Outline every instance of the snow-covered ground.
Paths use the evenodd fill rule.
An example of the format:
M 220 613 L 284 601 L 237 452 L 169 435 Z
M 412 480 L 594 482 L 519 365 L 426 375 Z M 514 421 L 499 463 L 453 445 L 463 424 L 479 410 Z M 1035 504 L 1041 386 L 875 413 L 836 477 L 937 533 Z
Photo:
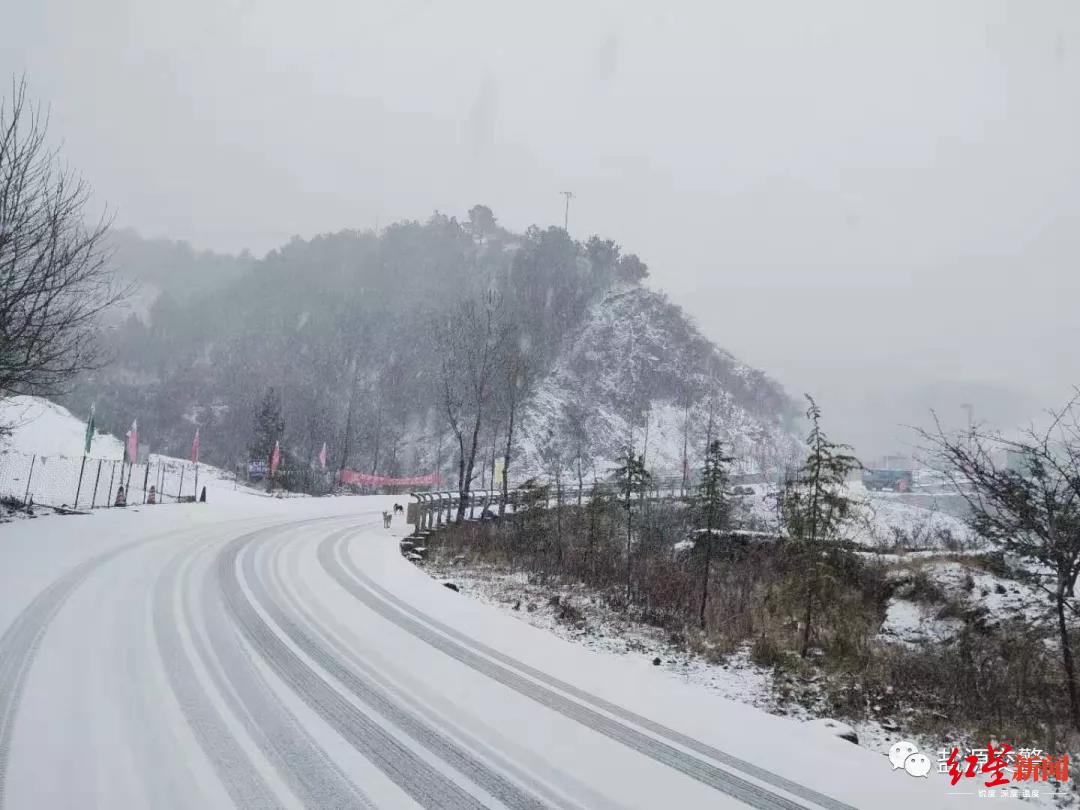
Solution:
M 31 396 L 16 396 L 0 400 L 0 425 L 9 426 L 12 432 L 9 437 L 0 438 L 0 453 L 10 452 L 51 457 L 82 457 L 84 446 L 86 423 L 74 416 L 65 408 L 44 398 Z M 93 440 L 91 457 L 119 461 L 123 456 L 123 441 L 108 434 L 98 432 Z
M 243 493 L 221 478 L 206 503 L 113 510 L 0 524 L 0 806 L 13 808 L 96 807 L 636 807 L 883 808 L 979 806 L 936 773 L 920 779 L 895 771 L 881 752 L 892 740 L 880 729 L 858 729 L 865 744 L 856 747 L 793 709 L 789 718 L 770 715 L 768 676 L 739 651 L 715 666 L 679 653 L 660 633 L 637 632 L 572 592 L 569 601 L 587 617 L 584 627 L 561 603 L 495 607 L 467 597 L 479 581 L 457 580 L 465 593 L 454 593 L 402 558 L 398 543 L 408 530 L 400 518 L 386 531 L 380 516 L 398 497 L 277 500 Z M 499 599 L 489 582 L 487 601 Z
M 198 496 L 205 485 L 208 498 L 233 498 L 258 493 L 237 486 L 232 474 L 206 464 L 199 464 L 197 487 L 195 466 L 188 460 L 150 454 L 148 462 L 131 468 L 123 465 L 124 445 L 120 439 L 102 432 L 95 433 L 89 456 L 84 465 L 83 458 L 86 424 L 60 405 L 39 397 L 17 396 L 0 401 L 0 425 L 10 428 L 10 435 L 0 438 L 0 495 L 50 506 L 73 506 L 78 495 L 78 508 L 99 507 L 112 503 L 116 490 L 122 480 L 129 491 L 129 504 L 143 504 L 151 485 L 157 489 L 159 502 L 171 502 L 182 496 Z
M 407 530 L 400 518 L 386 531 L 379 516 L 393 497 L 280 500 L 248 498 L 154 509 L 115 510 L 0 525 L 0 801 L 8 808 L 99 807 L 636 807 L 842 807 L 887 808 L 968 806 L 937 773 L 918 779 L 892 769 L 887 758 L 813 727 L 708 693 L 642 656 L 610 655 L 583 648 L 443 587 L 400 556 L 398 542 Z

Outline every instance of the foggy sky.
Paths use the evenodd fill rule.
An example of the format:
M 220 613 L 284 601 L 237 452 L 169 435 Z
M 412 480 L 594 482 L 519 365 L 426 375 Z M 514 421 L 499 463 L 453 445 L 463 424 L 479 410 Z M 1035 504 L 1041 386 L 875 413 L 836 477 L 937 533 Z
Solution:
M 1069 0 L 851 2 L 391 2 L 251 0 L 100 0 L 9 3 L 0 32 L 0 76 L 26 73 L 33 95 L 51 105 L 53 135 L 124 226 L 209 248 L 262 253 L 291 237 L 427 216 L 436 209 L 463 217 L 472 203 L 488 203 L 508 228 L 562 223 L 562 189 L 575 191 L 569 231 L 579 239 L 595 233 L 614 238 L 651 265 L 652 283 L 690 311 L 708 337 L 776 377 L 794 394 L 816 393 L 832 434 L 872 453 L 902 445 L 895 423 L 918 421 L 932 405 L 959 422 L 961 402 L 972 400 L 979 416 L 1014 422 L 1063 399 L 1080 377 L 1077 261 L 1080 251 L 1080 14 Z

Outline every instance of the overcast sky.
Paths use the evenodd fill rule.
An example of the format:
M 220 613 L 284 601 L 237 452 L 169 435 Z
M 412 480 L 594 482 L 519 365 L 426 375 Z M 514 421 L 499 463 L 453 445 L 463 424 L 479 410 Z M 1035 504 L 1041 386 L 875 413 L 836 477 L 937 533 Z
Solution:
M 508 228 L 562 223 L 563 190 L 574 190 L 569 229 L 579 239 L 595 232 L 615 239 L 650 264 L 653 284 L 687 309 L 711 339 L 778 378 L 792 393 L 816 392 L 833 435 L 874 453 L 904 442 L 892 425 L 918 420 L 931 405 L 960 420 L 960 402 L 973 399 L 977 415 L 1012 421 L 1063 399 L 1080 377 L 1080 6 L 1070 0 L 897 0 L 893 2 L 583 2 L 284 0 L 35 0 L 8 4 L 0 31 L 0 76 L 25 72 L 35 96 L 51 105 L 53 134 L 64 139 L 64 154 L 117 212 L 117 223 L 207 248 L 264 252 L 291 237 L 429 215 L 435 209 L 462 216 L 473 203 L 486 202 Z

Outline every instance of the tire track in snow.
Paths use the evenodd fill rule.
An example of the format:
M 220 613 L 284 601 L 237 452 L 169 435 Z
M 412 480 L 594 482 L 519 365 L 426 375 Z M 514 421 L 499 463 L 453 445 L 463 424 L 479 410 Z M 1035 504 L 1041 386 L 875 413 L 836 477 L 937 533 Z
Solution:
M 544 801 L 561 810 L 580 810 L 581 805 L 552 790 L 550 786 L 520 767 L 506 755 L 506 748 L 514 745 L 496 734 L 497 743 L 486 742 L 442 717 L 431 715 L 406 684 L 397 683 L 400 674 L 390 677 L 352 650 L 342 625 L 331 615 L 317 605 L 309 586 L 299 577 L 289 586 L 281 575 L 280 557 L 287 543 L 279 540 L 258 564 L 258 576 L 272 588 L 270 598 L 282 605 L 301 623 L 338 659 L 349 663 L 355 672 L 369 683 L 371 689 L 379 691 L 405 710 L 413 713 L 431 727 L 441 727 L 470 749 L 479 753 L 497 770 L 514 778 L 526 788 L 533 791 Z M 577 790 L 589 797 L 585 808 L 615 807 L 587 786 L 574 781 Z M 521 756 L 528 757 L 528 752 L 518 751 Z
M 217 557 L 217 573 L 226 606 L 240 631 L 285 683 L 350 744 L 420 805 L 427 808 L 451 808 L 455 810 L 479 810 L 484 806 L 481 802 L 390 734 L 374 719 L 357 708 L 317 673 L 272 630 L 244 595 L 237 571 L 238 556 L 242 549 L 261 535 L 257 532 L 237 538 L 228 544 Z M 338 662 L 308 643 L 311 652 L 298 643 L 302 650 L 336 677 L 348 673 Z M 254 578 L 248 583 L 253 589 L 258 585 Z
M 292 713 L 279 699 L 254 664 L 247 649 L 243 647 L 240 634 L 234 632 L 215 580 L 211 575 L 197 586 L 203 611 L 203 624 L 210 648 L 195 634 L 193 638 L 221 695 L 259 749 L 306 807 L 339 809 L 352 808 L 374 809 L 374 805 L 312 738 Z M 194 626 L 194 619 L 189 613 L 188 624 Z
M 595 696 L 482 644 L 422 613 L 384 589 L 360 571 L 345 552 L 350 529 L 331 534 L 319 544 L 318 557 L 325 570 L 357 599 L 383 617 L 437 649 L 516 691 L 560 713 L 722 792 L 761 810 L 803 810 L 804 805 L 686 753 L 669 744 L 675 743 L 828 810 L 856 810 L 850 806 Z M 600 709 L 666 739 L 659 740 L 595 710 Z M 578 703 L 518 673 L 524 673 L 582 701 Z
M 14 620 L 0 639 L 0 809 L 4 806 L 6 777 L 16 716 L 27 677 L 41 641 L 53 619 L 68 599 L 90 574 L 119 555 L 137 546 L 165 538 L 172 534 L 131 542 L 80 563 L 42 590 Z
M 171 559 L 155 583 L 153 601 L 153 625 L 159 651 L 164 663 L 170 686 L 192 731 L 229 796 L 237 807 L 267 809 L 282 807 L 279 799 L 257 770 L 207 695 L 185 650 L 179 629 L 180 617 L 175 609 L 178 576 L 181 566 L 201 549 L 186 549 Z

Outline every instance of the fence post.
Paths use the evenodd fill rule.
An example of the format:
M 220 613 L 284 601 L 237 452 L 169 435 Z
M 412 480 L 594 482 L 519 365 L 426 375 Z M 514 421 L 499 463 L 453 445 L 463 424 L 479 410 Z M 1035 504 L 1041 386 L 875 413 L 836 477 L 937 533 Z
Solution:
M 182 464 L 181 469 L 181 473 L 178 491 L 177 501 L 179 502 L 182 495 L 183 482 L 184 476 L 185 468 Z
M 28 475 L 26 490 L 24 497 L 24 506 L 29 505 L 29 495 L 33 472 L 36 461 L 36 455 L 33 455 Z
M 86 459 L 85 453 L 82 458 L 82 459 L 74 502 L 73 509 L 78 510 L 78 502 L 81 491 L 81 485 L 83 478 Z
M 143 504 L 145 504 L 147 495 L 147 488 L 150 471 L 150 465 L 149 460 L 147 460 L 146 469 L 144 476 L 143 493 Z
M 113 504 L 112 489 L 115 477 L 117 461 L 114 461 L 111 470 L 109 487 L 107 495 L 106 506 L 107 508 L 111 508 Z
M 98 485 L 100 478 L 102 461 L 100 458 L 97 467 L 97 473 L 96 473 L 90 508 L 93 509 L 94 507 Z

